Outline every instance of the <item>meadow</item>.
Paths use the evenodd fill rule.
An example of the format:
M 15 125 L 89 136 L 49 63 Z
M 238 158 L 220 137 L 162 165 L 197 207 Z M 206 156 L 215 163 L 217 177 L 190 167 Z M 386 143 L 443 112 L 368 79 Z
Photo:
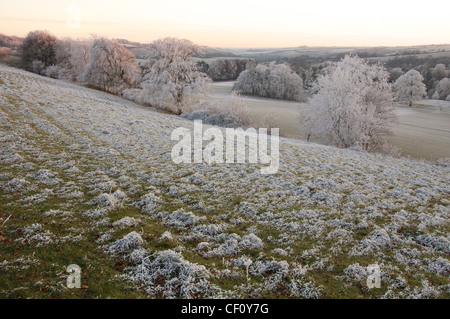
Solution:
M 112 95 L 0 65 L 0 298 L 341 298 L 450 298 L 449 223 L 450 188 L 448 183 L 449 167 L 412 159 L 399 159 L 304 142 L 283 137 L 280 142 L 280 171 L 273 175 L 261 175 L 259 164 L 175 164 L 171 159 L 171 132 L 181 126 L 192 130 L 193 123 L 177 116 L 159 113 Z M 81 289 L 69 289 L 67 267 L 73 263 L 81 268 Z M 368 287 L 369 265 L 379 266 L 380 289 Z M 265 102 L 249 98 L 255 107 Z

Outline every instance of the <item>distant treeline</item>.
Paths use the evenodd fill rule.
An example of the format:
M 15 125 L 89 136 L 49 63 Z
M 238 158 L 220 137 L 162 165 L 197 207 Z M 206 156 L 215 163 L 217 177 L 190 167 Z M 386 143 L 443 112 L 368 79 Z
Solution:
M 203 61 L 198 62 L 199 70 L 205 73 L 214 81 L 227 81 L 236 80 L 243 71 L 247 70 L 256 66 L 256 61 L 253 59 L 217 59 L 209 63 L 209 64 Z

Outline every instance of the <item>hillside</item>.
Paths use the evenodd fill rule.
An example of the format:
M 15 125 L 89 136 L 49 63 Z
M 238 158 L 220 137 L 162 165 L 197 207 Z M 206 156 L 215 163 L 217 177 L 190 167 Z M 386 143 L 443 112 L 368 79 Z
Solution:
M 192 128 L 193 124 L 178 117 L 158 113 L 111 95 L 0 65 L 0 298 L 20 298 L 119 298 L 227 297 L 240 298 L 350 298 L 450 298 L 450 246 L 450 167 L 420 161 L 392 158 L 307 143 L 291 139 L 282 139 L 280 149 L 280 171 L 275 175 L 261 175 L 258 165 L 176 165 L 171 160 L 171 132 L 178 127 Z M 82 289 L 68 289 L 66 267 L 72 264 L 81 266 Z M 368 289 L 367 284 L 367 265 L 378 264 L 381 271 L 381 288 Z

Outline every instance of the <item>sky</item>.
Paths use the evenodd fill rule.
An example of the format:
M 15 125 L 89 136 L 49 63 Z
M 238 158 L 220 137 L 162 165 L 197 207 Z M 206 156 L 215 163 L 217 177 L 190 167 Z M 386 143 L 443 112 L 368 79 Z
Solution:
M 326 0 L 229 0 L 225 1 L 209 0 L 72 0 L 0 0 L 0 34 L 24 36 L 31 30 L 46 30 L 60 37 L 87 38 L 92 34 L 114 38 L 121 38 L 144 43 L 149 43 L 159 38 L 172 37 L 188 39 L 200 45 L 225 48 L 272 48 L 306 46 L 399 46 L 450 43 L 450 1 L 382 0 L 365 1 L 345 0 L 330 1 Z

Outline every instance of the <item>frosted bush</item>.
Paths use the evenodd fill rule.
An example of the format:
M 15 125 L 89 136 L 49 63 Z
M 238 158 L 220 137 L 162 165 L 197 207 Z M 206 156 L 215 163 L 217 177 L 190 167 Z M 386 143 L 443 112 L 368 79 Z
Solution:
M 366 268 L 359 265 L 359 263 L 354 263 L 346 268 L 345 270 L 344 268 L 344 272 L 347 276 L 347 278 L 360 282 L 366 281 L 368 276 Z
M 100 244 L 105 243 L 113 238 L 114 231 L 110 230 L 99 236 L 99 238 L 95 241 Z
M 438 259 L 429 259 L 427 258 L 423 260 L 427 263 L 428 263 L 428 270 L 433 273 L 435 273 L 439 275 L 445 275 L 449 273 L 450 273 L 450 263 L 447 259 L 440 257 L 436 258 Z
M 289 271 L 289 265 L 286 261 L 266 260 L 256 260 L 258 261 L 254 262 L 250 268 L 250 273 L 254 275 L 261 276 L 265 276 L 273 274 L 276 274 L 287 275 Z
M 121 254 L 140 248 L 144 243 L 143 239 L 142 238 L 139 234 L 135 232 L 131 232 L 125 236 L 121 239 L 117 240 L 107 247 L 106 250 L 108 252 L 115 255 L 117 254 Z
M 132 227 L 136 227 L 141 221 L 141 220 L 130 217 L 127 216 L 117 221 L 112 224 L 114 228 L 123 229 Z
M 152 213 L 156 211 L 158 207 L 158 204 L 161 203 L 161 199 L 153 193 L 148 193 L 140 198 L 140 200 L 136 202 L 135 203 L 134 205 L 138 208 L 148 213 Z
M 327 235 L 326 239 L 330 241 L 336 242 L 339 244 L 347 244 L 352 242 L 352 233 L 345 229 L 339 228 L 337 228 L 333 230 Z
M 30 182 L 29 182 L 24 179 L 21 179 L 15 178 L 5 183 L 0 184 L 3 190 L 3 191 L 8 192 L 25 191 L 27 190 L 27 186 L 30 185 Z
M 82 214 L 83 217 L 91 219 L 97 219 L 106 215 L 108 211 L 107 209 L 103 208 L 99 208 L 95 209 L 89 210 Z
M 61 179 L 57 178 L 57 174 L 47 169 L 41 169 L 36 173 L 32 174 L 28 174 L 27 177 L 34 179 L 43 184 L 51 186 L 64 182 Z
M 195 215 L 191 212 L 186 212 L 182 209 L 180 209 L 163 218 L 163 224 L 167 226 L 178 227 L 187 228 L 191 227 L 201 219 Z
M 250 267 L 253 263 L 253 262 L 249 257 L 245 256 L 242 256 L 238 258 L 231 261 L 231 265 L 232 264 L 236 266 Z
M 241 248 L 246 249 L 255 250 L 259 250 L 263 249 L 264 245 L 262 241 L 259 237 L 254 234 L 250 234 L 243 237 L 239 244 Z
M 23 229 L 23 234 L 24 232 L 25 237 L 15 240 L 23 244 L 28 244 L 33 243 L 38 247 L 51 244 L 54 242 L 54 238 L 53 240 L 54 235 L 48 230 L 43 230 L 42 225 L 40 224 L 33 224 L 30 226 L 28 226 Z
M 110 194 L 103 193 L 96 198 L 92 200 L 87 203 L 89 205 L 97 205 L 101 207 L 113 210 L 114 209 L 120 208 L 123 206 L 121 202 L 114 196 Z
M 169 231 L 167 231 L 163 233 L 160 238 L 162 240 L 172 240 L 174 239 L 172 235 Z
M 223 224 L 218 224 L 200 225 L 196 226 L 191 230 L 194 232 L 200 233 L 207 236 L 215 236 L 222 233 L 227 229 L 227 225 L 222 223 Z
M 276 248 L 272 250 L 271 253 L 277 255 L 283 256 L 287 256 L 288 254 L 288 252 L 281 248 Z
M 383 229 L 377 229 L 372 232 L 362 241 L 362 245 L 369 248 L 387 248 L 391 247 L 391 240 L 387 232 Z
M 200 242 L 196 247 L 195 249 L 198 251 L 203 251 L 207 250 L 210 244 L 211 243 L 205 242 Z
M 181 254 L 170 250 L 166 250 L 154 254 L 148 257 L 143 259 L 141 263 L 131 270 L 131 278 L 136 281 L 145 284 L 148 294 L 159 296 L 166 298 L 176 298 L 191 299 L 197 296 L 199 297 L 207 295 L 210 289 L 208 281 L 209 273 L 205 267 L 185 260 Z
M 237 94 L 233 92 L 230 97 L 222 101 L 212 100 L 207 102 L 206 104 L 195 107 L 190 113 L 185 113 L 181 116 L 188 120 L 194 121 L 195 120 L 201 120 L 205 124 L 227 127 L 247 127 L 250 123 L 249 111 L 243 100 Z
M 292 297 L 298 298 L 313 299 L 318 299 L 321 297 L 321 293 L 320 289 L 314 286 L 311 282 L 307 282 L 296 280 L 291 280 L 287 286 L 287 287 L 290 292 Z
M 441 237 L 436 237 L 432 235 L 427 234 L 425 235 L 421 235 L 416 238 L 416 241 L 423 245 L 430 247 L 438 251 L 440 251 L 444 252 L 448 254 L 450 253 L 450 241 L 444 237 L 440 236 Z
M 217 247 L 203 254 L 205 258 L 221 257 L 234 256 L 238 255 L 242 251 L 239 242 L 241 237 L 236 234 L 232 234 L 228 235 L 224 234 L 219 234 L 221 235 L 216 236 L 215 240 L 221 244 Z

